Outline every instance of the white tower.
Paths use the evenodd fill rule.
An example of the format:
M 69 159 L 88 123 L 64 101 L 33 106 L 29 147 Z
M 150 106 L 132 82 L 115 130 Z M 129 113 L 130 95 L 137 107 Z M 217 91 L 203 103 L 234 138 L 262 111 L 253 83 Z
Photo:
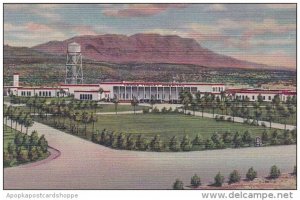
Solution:
M 83 79 L 82 62 L 81 46 L 77 43 L 73 42 L 74 43 L 69 43 L 67 49 L 67 56 L 66 67 L 65 84 L 79 84 L 83 83 Z
M 19 74 L 18 73 L 14 73 L 13 76 L 13 86 L 15 87 L 19 87 Z

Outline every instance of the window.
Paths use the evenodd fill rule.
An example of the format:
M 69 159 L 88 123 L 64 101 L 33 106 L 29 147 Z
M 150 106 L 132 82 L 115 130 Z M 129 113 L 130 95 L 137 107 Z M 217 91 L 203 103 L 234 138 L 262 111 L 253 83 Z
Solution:
M 255 96 L 253 94 L 252 99 L 253 100 L 255 100 Z
M 80 94 L 80 100 L 82 100 L 82 94 Z
M 92 94 L 90 94 L 90 100 L 92 100 Z
M 268 99 L 271 100 L 271 96 L 269 96 Z
M 265 100 L 265 96 L 263 96 L 263 100 Z
M 49 96 L 51 96 L 52 95 L 50 90 L 49 92 Z
M 39 96 L 42 96 L 42 94 L 40 90 L 39 92 Z

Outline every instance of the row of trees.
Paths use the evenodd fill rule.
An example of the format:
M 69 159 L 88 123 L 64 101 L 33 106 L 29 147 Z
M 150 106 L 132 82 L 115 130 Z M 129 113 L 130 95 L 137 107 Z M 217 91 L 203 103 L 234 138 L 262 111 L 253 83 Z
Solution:
M 250 119 L 254 119 L 258 122 L 260 120 L 264 120 L 269 122 L 271 127 L 271 123 L 275 121 L 286 124 L 290 116 L 294 116 L 296 112 L 296 97 L 288 97 L 288 100 L 285 102 L 281 102 L 278 94 L 273 98 L 272 102 L 264 102 L 261 95 L 258 96 L 258 100 L 254 102 L 250 102 L 250 99 L 247 97 L 242 100 L 238 98 L 229 98 L 223 91 L 220 96 L 220 97 L 213 94 L 207 93 L 203 95 L 198 91 L 195 95 L 191 95 L 190 91 L 185 90 L 180 93 L 180 101 L 183 105 L 183 108 L 186 114 L 187 109 L 191 109 L 195 115 L 195 110 L 200 110 L 203 118 L 204 111 L 211 112 L 214 116 L 217 110 L 218 110 L 222 113 L 218 113 L 224 115 L 231 115 L 234 123 L 234 117 L 241 117 L 246 120 Z
M 48 155 L 48 143 L 44 136 L 45 135 L 43 135 L 39 137 L 37 132 L 33 131 L 30 135 L 19 132 L 16 132 L 13 142 L 8 143 L 7 149 L 4 150 L 4 165 L 5 167 L 12 166 L 19 164 L 24 163 L 31 161 L 35 161 Z
M 199 133 L 194 139 L 190 139 L 188 135 L 185 135 L 180 141 L 175 135 L 168 141 L 162 140 L 159 135 L 155 135 L 152 139 L 146 138 L 140 134 L 137 136 L 133 136 L 132 134 L 118 133 L 111 132 L 105 129 L 93 134 L 91 140 L 95 143 L 117 149 L 137 150 L 142 151 L 174 151 L 172 152 L 197 150 L 212 149 L 234 148 L 247 147 L 254 146 L 256 141 L 251 132 L 247 131 L 241 134 L 238 132 L 232 133 L 227 131 L 221 134 L 215 133 L 209 138 L 204 139 Z M 285 144 L 287 145 L 296 143 L 296 130 L 291 131 L 285 130 L 282 134 L 276 130 L 270 133 L 268 131 L 264 130 L 260 137 L 263 145 L 276 145 Z
M 15 123 L 15 129 L 17 129 L 17 127 L 18 123 L 21 127 L 21 132 L 23 132 L 23 127 L 27 128 L 26 129 L 26 135 L 28 132 L 28 128 L 32 126 L 33 124 L 34 123 L 32 118 L 30 112 L 27 112 L 23 109 L 19 107 L 16 107 L 8 106 L 4 104 L 4 115 L 5 125 L 9 126 L 8 125 L 8 120 L 10 120 L 10 125 L 11 129 L 13 127 L 13 123 Z
M 236 183 L 241 181 L 241 176 L 238 170 L 233 170 L 229 175 L 228 180 L 228 184 Z M 280 177 L 281 173 L 280 169 L 275 165 L 273 165 L 270 169 L 269 175 L 268 178 L 272 179 L 276 179 Z M 213 186 L 217 187 L 221 187 L 225 180 L 225 178 L 219 171 L 214 178 L 214 182 Z M 250 168 L 249 168 L 245 176 L 246 180 L 251 181 L 253 181 L 256 177 L 257 179 L 257 171 L 252 167 Z M 196 188 L 202 185 L 201 180 L 201 179 L 196 173 L 195 175 L 191 177 L 191 179 L 190 183 L 192 187 Z M 179 190 L 180 189 L 184 189 L 184 185 L 182 181 L 178 179 L 176 179 L 176 180 L 173 184 L 173 189 Z M 297 171 L 297 167 L 295 165 L 292 174 L 296 176 Z

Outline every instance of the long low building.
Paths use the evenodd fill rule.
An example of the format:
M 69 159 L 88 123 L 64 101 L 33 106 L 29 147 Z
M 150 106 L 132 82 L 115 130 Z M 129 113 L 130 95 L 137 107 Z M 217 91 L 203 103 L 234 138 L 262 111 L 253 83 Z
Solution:
M 249 101 L 257 101 L 259 97 L 260 95 L 263 101 L 271 102 L 274 98 L 277 94 L 278 95 L 281 101 L 285 101 L 290 97 L 296 96 L 296 91 L 284 90 L 272 90 L 254 89 L 228 89 L 227 92 L 227 94 L 231 95 L 232 97 L 236 99 L 237 98 L 241 100 L 245 100 L 247 97 Z
M 178 102 L 180 93 L 184 90 L 189 91 L 194 94 L 198 91 L 202 93 L 212 93 L 216 95 L 220 95 L 225 89 L 225 84 L 203 83 L 179 83 L 171 82 L 173 83 L 161 82 L 128 82 L 122 81 L 124 82 L 104 82 L 100 83 L 100 87 L 104 89 L 105 93 L 105 98 L 110 99 L 116 97 L 121 101 L 131 101 L 134 97 L 143 102 L 149 102 L 152 98 L 159 102 Z
M 76 99 L 81 100 L 91 100 L 96 101 L 103 100 L 110 101 L 114 98 L 118 98 L 119 102 L 129 102 L 134 98 L 141 102 L 149 102 L 152 98 L 157 102 L 178 103 L 180 94 L 184 90 L 190 91 L 193 94 L 199 92 L 203 95 L 206 93 L 214 94 L 215 96 L 219 96 L 223 93 L 233 98 L 237 98 L 242 100 L 248 98 L 249 101 L 257 101 L 260 94 L 262 97 L 263 101 L 272 101 L 275 95 L 279 95 L 281 101 L 286 101 L 288 97 L 296 96 L 296 91 L 286 90 L 276 90 L 254 89 L 234 89 L 226 88 L 224 84 L 220 83 L 193 83 L 163 82 L 129 82 L 125 81 L 119 82 L 102 82 L 98 84 L 61 84 L 56 87 L 25 87 L 19 85 L 19 74 L 14 74 L 13 79 L 13 86 L 4 86 L 4 95 L 8 95 L 11 94 L 19 96 L 34 96 L 43 97 L 72 96 Z

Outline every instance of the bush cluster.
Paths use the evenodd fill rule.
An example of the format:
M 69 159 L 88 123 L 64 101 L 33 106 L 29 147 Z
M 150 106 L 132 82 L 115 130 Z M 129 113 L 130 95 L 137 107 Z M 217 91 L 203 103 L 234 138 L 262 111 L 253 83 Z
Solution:
M 4 167 L 7 167 L 12 166 L 18 164 L 25 163 L 30 161 L 34 161 L 46 156 L 48 152 L 48 143 L 44 136 L 45 135 L 43 135 L 39 137 L 37 132 L 35 131 L 34 130 L 30 136 L 26 134 L 19 132 L 16 133 L 14 138 L 14 142 L 13 143 L 9 143 L 7 148 L 4 152 Z

